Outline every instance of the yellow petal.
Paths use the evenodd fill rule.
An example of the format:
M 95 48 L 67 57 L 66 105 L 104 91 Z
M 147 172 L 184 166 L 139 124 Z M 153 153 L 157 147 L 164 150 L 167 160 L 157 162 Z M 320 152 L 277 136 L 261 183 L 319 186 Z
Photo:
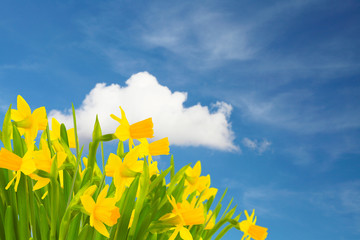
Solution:
M 48 191 L 46 191 L 41 198 L 42 200 L 48 195 Z
M 140 148 L 136 147 L 132 149 L 131 149 L 125 157 L 124 160 L 124 164 L 127 164 L 125 165 L 130 166 L 138 160 L 139 156 L 139 149 Z
M 75 132 L 74 128 L 72 128 L 67 131 L 69 146 L 69 148 L 76 148 L 75 133 Z
M 33 160 L 30 152 L 29 154 L 29 150 L 25 155 L 22 160 L 22 164 L 20 170 L 26 175 L 28 175 L 32 173 L 36 170 L 36 166 L 34 160 Z
M 144 138 L 152 138 L 153 136 L 154 131 L 153 130 L 153 125 L 152 118 L 148 118 L 148 119 L 143 120 L 134 124 L 130 125 L 130 134 L 131 138 L 135 139 Z
M 153 142 L 149 144 L 149 151 L 150 155 L 154 156 L 161 155 L 168 155 L 170 150 L 169 146 L 169 142 L 167 137 L 162 139 L 161 139 L 157 141 Z
M 99 195 L 98 194 L 97 202 L 99 202 L 105 199 L 106 197 L 109 186 L 110 185 L 106 185 L 101 191 Z
M 16 193 L 17 191 L 20 180 L 21 176 L 21 172 L 19 170 L 16 174 L 16 179 L 15 186 L 14 187 Z
M 93 198 L 88 195 L 84 195 L 80 197 L 82 204 L 83 205 L 85 210 L 90 214 L 88 215 L 92 215 L 93 209 L 94 211 L 95 203 L 93 199 Z
M 46 178 L 39 178 L 37 182 L 33 187 L 33 191 L 40 189 L 47 185 L 50 181 L 50 179 Z
M 18 95 L 17 98 L 17 108 L 19 112 L 22 116 L 27 117 L 31 115 L 31 110 L 29 106 L 22 96 Z
M 122 125 L 120 125 L 116 130 L 114 134 L 119 140 L 124 141 L 125 141 L 131 137 L 130 132 L 129 127 Z
M 25 118 L 27 117 L 23 115 L 20 111 L 13 109 L 11 109 L 11 119 L 17 122 L 21 121 Z
M 92 196 L 96 190 L 97 188 L 97 186 L 95 185 L 93 185 L 91 186 L 85 190 L 84 194 L 82 195 L 87 195 Z
M 93 225 L 94 223 L 94 228 L 100 233 L 106 237 L 108 238 L 110 237 L 109 233 L 106 228 L 104 224 L 101 222 L 95 219 L 94 220 Z
M 87 167 L 88 159 L 89 158 L 83 157 L 83 159 L 82 159 L 85 167 Z
M 110 117 L 119 122 L 120 124 L 121 122 L 121 118 L 120 118 L 113 114 L 111 114 Z
M 256 240 L 263 240 L 267 237 L 268 233 L 267 232 L 267 228 L 255 225 L 251 225 L 249 228 L 248 232 L 250 236 Z
M 51 123 L 52 130 L 50 130 L 50 137 L 51 141 L 55 140 L 60 138 L 60 123 L 54 118 L 52 118 L 52 125 Z
M 67 154 L 64 152 L 58 152 L 57 155 L 57 159 L 58 167 L 61 167 L 62 163 L 63 164 L 67 157 Z
M 59 174 L 59 179 L 61 188 L 64 188 L 64 179 L 63 170 L 61 170 L 57 173 Z
M 190 232 L 187 228 L 183 227 L 180 229 L 180 237 L 185 240 L 193 240 L 193 238 Z
M 180 230 L 180 229 L 182 226 L 178 227 L 176 227 L 173 233 L 170 237 L 169 240 L 174 240 L 178 234 Z
M 122 161 L 120 157 L 112 153 L 111 153 L 108 158 L 107 163 L 105 167 L 106 176 L 114 177 L 114 171 L 119 168 L 122 163 Z M 84 161 L 85 166 L 87 165 Z
M 39 130 L 45 130 L 47 125 L 46 112 L 46 111 L 45 107 L 41 107 L 36 109 L 35 109 L 32 115 L 34 117 L 32 118 L 36 120 L 38 126 L 37 126 Z
M 199 177 L 201 174 L 201 163 L 199 160 L 195 165 L 193 169 L 193 176 Z
M 22 162 L 22 158 L 4 148 L 3 147 L 0 151 L 0 168 L 5 168 L 11 170 L 18 171 L 21 167 Z
M 8 189 L 12 184 L 14 181 L 18 176 L 17 172 L 15 175 L 9 182 L 6 186 L 5 189 L 8 190 Z

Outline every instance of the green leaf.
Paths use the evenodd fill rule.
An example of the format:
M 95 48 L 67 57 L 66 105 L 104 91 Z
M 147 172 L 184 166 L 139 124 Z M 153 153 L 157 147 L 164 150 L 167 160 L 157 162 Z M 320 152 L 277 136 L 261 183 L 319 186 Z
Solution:
M 143 163 L 143 172 L 140 177 L 140 189 L 138 198 L 136 202 L 135 209 L 134 218 L 132 223 L 132 227 L 130 229 L 129 235 L 129 239 L 133 238 L 138 239 L 136 236 L 135 230 L 137 229 L 139 217 L 146 197 L 148 192 L 149 186 L 149 167 L 147 163 L 147 159 L 144 159 Z
M 232 203 L 233 199 L 234 198 L 232 198 L 229 203 L 223 214 L 220 219 L 224 218 L 224 217 L 226 214 Z
M 106 135 L 102 135 L 100 138 L 100 141 L 110 141 L 116 139 L 116 136 L 113 134 L 104 134 Z
M 228 212 L 225 216 L 225 217 L 219 220 L 211 230 L 207 233 L 206 238 L 206 239 L 210 239 L 212 235 L 216 233 L 225 223 L 229 222 L 236 209 L 236 206 Z
M 5 234 L 6 240 L 12 240 L 16 239 L 16 237 L 15 232 L 16 228 L 14 228 L 14 222 L 13 215 L 13 211 L 11 206 L 7 206 L 6 212 L 5 215 L 5 226 L 4 224 L 5 230 Z
M 121 158 L 124 158 L 125 154 L 124 153 L 124 146 L 123 142 L 119 140 L 117 151 L 117 155 Z
M 20 157 L 22 158 L 24 155 L 26 151 L 26 145 L 24 141 L 24 139 L 22 139 L 20 134 L 16 126 L 13 123 L 13 139 L 14 153 Z
M 120 220 L 117 225 L 117 228 L 115 234 L 115 238 L 113 239 L 121 240 L 125 240 L 127 239 L 128 231 L 128 227 L 132 212 L 134 208 L 136 195 L 139 183 L 139 174 L 133 181 L 131 184 L 125 197 L 124 205 L 123 206 L 120 210 L 120 216 L 121 214 Z
M 59 185 L 57 181 L 58 172 L 57 169 L 57 160 L 55 159 L 52 164 L 51 167 L 50 176 L 51 174 L 50 189 L 51 209 L 51 224 L 50 239 L 53 240 L 58 239 L 57 234 L 57 224 L 59 219 L 61 219 L 61 216 L 59 216 L 59 195 L 60 197 L 59 190 Z
M 40 204 L 39 213 L 39 218 L 38 220 L 40 231 L 41 240 L 45 240 L 49 239 L 49 227 L 50 229 L 49 219 L 46 213 L 46 212 L 45 208 L 43 204 Z
M 227 226 L 217 235 L 218 236 L 214 239 L 217 240 L 218 240 L 222 238 L 230 229 L 234 227 L 234 226 L 235 225 L 231 224 Z M 239 214 L 234 220 L 237 222 L 239 220 L 240 216 Z
M 86 240 L 91 239 L 87 236 L 91 234 L 88 233 L 91 231 L 91 227 L 87 224 L 86 224 L 81 231 L 77 240 Z
M 153 192 L 154 189 L 159 183 L 163 182 L 163 181 L 166 176 L 171 170 L 173 168 L 171 165 L 170 167 L 155 178 L 151 183 L 149 187 L 149 192 Z
M 189 163 L 188 165 L 187 165 L 182 168 L 176 173 L 171 181 L 167 190 L 168 195 L 171 195 L 174 190 L 176 186 L 179 181 L 180 180 L 181 180 L 184 175 L 186 170 L 190 165 Z M 167 199 L 166 200 L 167 202 Z
M 29 226 L 29 218 L 28 213 L 27 211 L 29 207 L 28 202 L 28 198 L 26 194 L 27 190 L 26 189 L 26 177 L 22 172 L 21 174 L 20 182 L 19 184 L 17 192 L 17 199 L 19 215 L 19 235 L 20 239 L 29 239 L 30 235 Z
M 66 145 L 67 146 L 69 146 L 69 144 L 67 132 L 65 125 L 62 123 L 60 127 L 60 134 L 61 138 L 64 142 Z
M 93 140 L 89 145 L 89 150 L 88 161 L 87 170 L 85 173 L 85 175 L 87 178 L 86 181 L 90 181 L 92 180 L 92 176 L 94 171 L 94 167 L 96 163 L 96 154 L 98 146 L 100 141 L 101 133 L 100 122 L 99 124 L 98 116 L 96 116 L 96 120 L 94 125 L 93 136 Z M 82 185 L 84 184 L 83 182 Z
M 171 182 L 173 178 L 175 174 L 175 173 L 174 158 L 172 154 L 171 157 L 170 162 L 170 166 L 172 166 L 172 168 L 170 174 L 170 180 Z
M 82 214 L 80 213 L 79 213 L 75 215 L 75 216 L 71 221 L 67 235 L 67 238 L 65 239 L 76 239 L 79 233 L 79 227 Z
M 6 112 L 3 123 L 2 134 L 1 141 L 3 142 L 4 146 L 7 150 L 12 151 L 11 142 L 11 136 L 13 125 L 12 127 L 11 118 L 11 105 L 10 105 L 7 112 Z
M 94 126 L 92 137 L 93 137 L 93 141 L 98 140 L 101 138 L 102 134 L 101 128 L 100 125 L 98 118 L 98 115 L 96 115 L 96 120 Z

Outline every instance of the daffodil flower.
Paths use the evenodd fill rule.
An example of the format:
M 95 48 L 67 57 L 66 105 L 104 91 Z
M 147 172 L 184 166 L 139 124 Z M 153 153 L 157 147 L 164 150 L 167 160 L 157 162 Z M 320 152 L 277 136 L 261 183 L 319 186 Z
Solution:
M 59 122 L 54 118 L 52 118 L 52 130 L 50 130 L 50 137 L 51 141 L 53 141 L 59 139 L 60 139 L 61 135 L 60 134 L 60 130 L 61 126 Z M 75 135 L 74 128 L 70 128 L 72 129 L 67 130 L 67 134 L 68 138 L 69 148 L 76 148 L 75 137 Z
M 121 118 L 118 117 L 113 114 L 110 115 L 112 118 L 120 123 L 120 126 L 116 128 L 115 135 L 118 139 L 122 141 L 127 141 L 125 140 L 129 139 L 129 148 L 132 148 L 134 144 L 133 143 L 133 139 L 150 138 L 154 137 L 153 136 L 153 125 L 152 118 L 149 118 L 136 123 L 130 125 L 122 108 L 120 106 L 121 114 Z
M 149 144 L 146 138 L 139 139 L 139 140 L 141 144 L 139 146 L 139 157 L 148 156 L 150 160 L 152 156 L 164 155 L 168 155 L 170 150 L 169 147 L 169 143 L 168 138 L 164 138 L 153 142 Z
M 26 153 L 22 158 L 4 148 L 3 147 L 0 151 L 0 168 L 3 168 L 15 171 L 15 175 L 12 180 L 8 183 L 5 189 L 8 189 L 16 178 L 15 187 L 14 186 L 16 192 L 20 181 L 21 173 L 21 172 L 25 174 L 26 175 L 28 175 L 32 173 L 37 169 L 33 160 L 33 151 L 29 150 Z
M 27 145 L 31 145 L 36 137 L 39 130 L 45 130 L 47 125 L 46 112 L 45 107 L 36 108 L 32 114 L 31 109 L 25 100 L 18 94 L 17 101 L 17 110 L 13 109 L 11 111 L 11 117 L 15 122 L 18 128 L 21 135 L 25 135 L 25 140 Z
M 240 222 L 239 225 L 240 230 L 244 232 L 244 234 L 241 240 L 249 240 L 252 238 L 255 240 L 262 240 L 266 239 L 268 233 L 267 232 L 267 228 L 255 225 L 256 221 L 256 215 L 254 220 L 255 209 L 252 213 L 251 216 L 249 216 L 247 211 L 246 210 L 244 211 L 247 219 Z
M 132 182 L 137 174 L 143 171 L 143 161 L 138 161 L 139 152 L 137 146 L 136 148 L 131 149 L 129 153 L 125 157 L 123 162 L 120 157 L 112 153 L 109 156 L 107 163 L 105 167 L 106 176 L 113 177 L 115 188 L 116 186 L 116 191 L 115 195 L 116 199 L 120 199 L 121 195 L 126 187 L 130 186 Z
M 117 221 L 120 216 L 119 208 L 115 206 L 116 202 L 115 198 L 106 198 L 107 193 L 108 189 L 108 185 L 107 184 L 97 197 L 96 203 L 90 195 L 86 194 L 80 197 L 81 202 L 84 207 L 85 211 L 90 217 L 90 226 L 94 227 L 97 231 L 103 235 L 108 238 L 110 237 L 109 233 L 104 224 L 111 226 L 116 225 Z
M 169 143 L 168 138 L 164 138 L 153 142 L 149 144 L 146 138 L 141 138 L 143 139 L 139 139 L 140 143 L 141 144 L 137 146 L 139 149 L 139 157 L 148 157 L 149 168 L 149 172 L 150 176 L 154 175 L 159 173 L 159 172 L 156 161 L 153 161 L 152 156 L 164 155 L 168 155 L 170 150 L 169 147 Z
M 59 169 L 67 157 L 67 156 L 65 152 L 59 152 L 51 158 L 51 153 L 48 147 L 46 140 L 42 139 L 41 142 L 42 149 L 33 153 L 34 158 L 33 159 L 34 162 L 37 169 L 45 171 L 49 173 L 50 173 L 51 167 L 56 157 L 57 161 L 57 165 Z M 44 187 L 45 186 L 50 182 L 50 178 L 42 178 L 35 174 L 30 175 L 30 177 L 37 181 L 33 188 L 34 191 Z M 63 178 L 62 169 L 59 173 L 60 181 L 61 186 L 63 187 Z
M 163 221 L 173 225 L 175 225 L 174 231 L 168 240 L 174 240 L 179 233 L 181 238 L 187 240 L 192 240 L 193 238 L 189 230 L 184 226 L 189 226 L 203 224 L 205 223 L 204 210 L 203 205 L 195 209 L 195 200 L 191 203 L 185 200 L 181 203 L 176 203 L 176 200 L 172 196 L 170 197 L 167 196 L 173 208 L 172 213 L 166 214 L 158 220 Z
M 193 168 L 189 167 L 187 169 L 185 173 L 186 177 L 185 185 L 186 187 L 184 191 L 184 198 L 188 197 L 187 196 L 195 191 L 197 191 L 197 197 L 201 193 L 202 193 L 201 197 L 200 202 L 202 202 L 208 199 L 212 196 L 215 196 L 217 192 L 217 188 L 210 188 L 210 175 L 204 176 L 200 176 L 201 174 L 201 163 L 202 162 L 198 161 Z

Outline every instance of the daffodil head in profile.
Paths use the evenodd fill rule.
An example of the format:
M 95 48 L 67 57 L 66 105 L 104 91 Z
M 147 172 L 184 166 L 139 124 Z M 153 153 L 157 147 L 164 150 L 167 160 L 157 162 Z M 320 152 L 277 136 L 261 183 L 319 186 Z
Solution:
M 249 240 L 252 238 L 255 240 L 262 240 L 266 239 L 268 233 L 267 232 L 267 228 L 255 225 L 256 223 L 256 215 L 254 219 L 255 211 L 254 209 L 251 215 L 252 216 L 249 216 L 247 211 L 246 210 L 244 211 L 247 219 L 240 222 L 239 225 L 240 230 L 244 232 L 244 234 L 241 240 L 246 239 L 244 240 Z
M 120 124 L 117 128 L 114 134 L 119 140 L 124 141 L 128 140 L 129 138 L 129 147 L 130 149 L 134 146 L 133 139 L 150 138 L 152 138 L 154 133 L 153 129 L 153 125 L 152 118 L 149 118 L 130 125 L 122 108 L 120 106 L 121 114 L 121 118 L 120 118 L 113 114 L 110 115 L 113 119 L 119 122 Z

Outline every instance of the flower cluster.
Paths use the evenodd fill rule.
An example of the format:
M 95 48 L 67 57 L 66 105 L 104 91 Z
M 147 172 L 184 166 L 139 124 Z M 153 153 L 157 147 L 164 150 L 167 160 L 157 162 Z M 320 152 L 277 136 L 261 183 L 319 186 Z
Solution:
M 218 190 L 210 186 L 210 175 L 201 176 L 201 162 L 199 161 L 192 167 L 188 165 L 175 172 L 174 160 L 172 155 L 169 168 L 164 171 L 159 171 L 156 156 L 170 154 L 169 142 L 168 138 L 152 141 L 148 140 L 154 137 L 152 118 L 129 124 L 124 111 L 120 106 L 121 117 L 110 115 L 120 125 L 111 133 L 103 135 L 97 118 L 95 123 L 92 138 L 87 156 L 83 156 L 78 140 L 75 112 L 73 107 L 74 127 L 70 130 L 53 118 L 49 128 L 45 107 L 36 108 L 32 113 L 28 103 L 19 95 L 17 101 L 17 109 L 9 109 L 5 117 L 0 137 L 4 147 L 0 151 L 0 239 L 72 239 L 77 238 L 110 239 L 209 239 L 216 234 L 220 239 L 232 226 L 244 232 L 243 239 L 264 240 L 267 236 L 267 228 L 256 226 L 253 212 L 250 217 L 245 209 L 247 219 L 239 222 L 240 215 L 233 217 L 237 207 L 227 207 L 220 218 L 222 196 L 216 206 L 212 206 Z M 110 153 L 106 161 L 104 157 L 103 143 L 109 141 L 118 141 L 117 153 Z M 98 166 L 97 154 L 100 143 L 102 152 L 102 168 Z M 128 141 L 128 152 L 124 151 L 124 141 Z

